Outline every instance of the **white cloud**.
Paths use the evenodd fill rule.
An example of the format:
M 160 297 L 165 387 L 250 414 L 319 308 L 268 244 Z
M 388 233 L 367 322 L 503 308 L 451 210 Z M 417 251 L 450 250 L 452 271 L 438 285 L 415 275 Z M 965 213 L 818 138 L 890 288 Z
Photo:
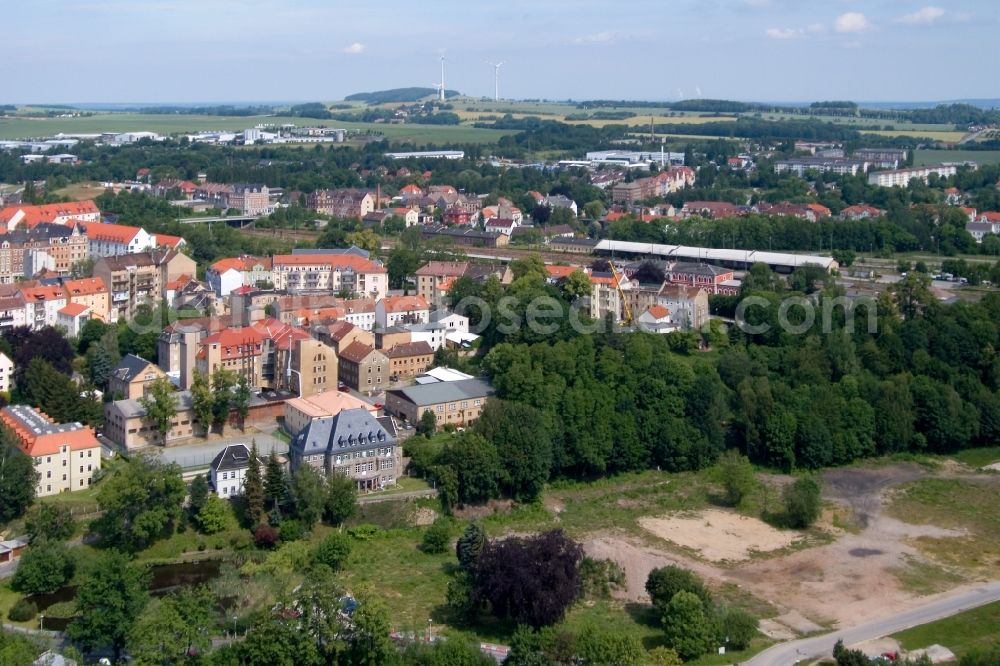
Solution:
M 766 30 L 766 36 L 771 39 L 782 40 L 798 39 L 804 37 L 804 33 L 801 29 L 785 28 L 770 28 Z
M 920 9 L 915 12 L 905 15 L 898 19 L 899 22 L 912 25 L 930 25 L 945 15 L 945 11 L 942 7 L 928 6 Z
M 835 30 L 840 33 L 855 33 L 867 31 L 872 27 L 871 24 L 863 13 L 857 12 L 848 12 L 837 17 L 834 24 Z
M 615 41 L 616 37 L 615 33 L 611 32 L 601 32 L 582 36 L 573 40 L 573 44 L 580 45 L 612 44 Z
M 347 46 L 342 49 L 342 52 L 346 54 L 356 55 L 364 52 L 366 47 L 363 43 L 355 42 Z

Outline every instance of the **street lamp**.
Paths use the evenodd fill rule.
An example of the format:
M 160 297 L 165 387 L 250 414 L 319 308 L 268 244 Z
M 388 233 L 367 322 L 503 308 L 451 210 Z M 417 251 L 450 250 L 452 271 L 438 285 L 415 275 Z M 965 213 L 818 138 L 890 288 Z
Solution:
M 44 621 L 44 613 L 42 613 L 39 618 L 40 624 L 40 631 L 44 631 L 44 625 L 43 627 Z
M 428 620 L 428 642 L 433 642 L 432 625 L 432 620 L 430 617 Z
M 237 632 L 237 616 L 233 615 L 235 616 L 232 617 L 234 630 L 233 631 L 233 636 L 235 639 Z

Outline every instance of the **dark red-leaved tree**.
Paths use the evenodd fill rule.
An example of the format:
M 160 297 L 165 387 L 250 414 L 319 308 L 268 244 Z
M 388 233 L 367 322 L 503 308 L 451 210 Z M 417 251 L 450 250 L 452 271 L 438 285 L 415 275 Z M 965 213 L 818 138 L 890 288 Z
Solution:
M 494 615 L 538 628 L 558 622 L 576 598 L 579 586 L 578 568 L 583 556 L 582 548 L 559 529 L 530 537 L 489 541 L 484 547 L 475 568 L 473 594 L 478 603 L 488 603 Z

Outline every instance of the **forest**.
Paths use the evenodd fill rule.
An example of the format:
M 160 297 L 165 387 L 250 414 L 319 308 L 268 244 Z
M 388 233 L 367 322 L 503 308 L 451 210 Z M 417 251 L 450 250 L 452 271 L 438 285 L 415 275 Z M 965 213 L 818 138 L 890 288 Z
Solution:
M 459 503 L 503 495 L 532 500 L 552 478 L 586 479 L 627 471 L 655 468 L 673 471 L 697 470 L 712 464 L 724 449 L 738 449 L 759 465 L 788 471 L 847 464 L 860 459 L 899 453 L 948 453 L 995 442 L 1000 433 L 1000 294 L 990 293 L 979 303 L 940 304 L 930 293 L 928 277 L 913 272 L 879 299 L 848 305 L 822 270 L 802 266 L 787 280 L 760 264 L 749 271 L 741 297 L 756 297 L 759 305 L 746 310 L 743 321 L 760 329 L 710 327 L 702 332 L 580 334 L 567 324 L 542 335 L 522 329 L 506 336 L 489 326 L 483 336 L 491 346 L 481 365 L 498 394 L 459 446 L 428 450 L 416 440 L 408 444 L 416 466 L 440 481 L 443 496 Z M 548 295 L 569 309 L 572 298 L 561 285 L 544 285 L 531 260 L 523 260 L 507 293 L 519 296 L 516 311 L 523 314 L 526 301 Z M 497 303 L 498 285 L 487 283 L 480 288 L 456 285 L 465 295 L 475 294 L 488 303 Z M 786 312 L 794 333 L 778 319 L 782 300 L 791 297 L 799 301 Z

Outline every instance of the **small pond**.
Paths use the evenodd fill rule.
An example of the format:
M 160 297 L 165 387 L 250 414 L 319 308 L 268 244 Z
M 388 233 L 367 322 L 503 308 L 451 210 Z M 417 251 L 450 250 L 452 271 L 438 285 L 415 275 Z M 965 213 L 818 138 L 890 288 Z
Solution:
M 219 575 L 222 561 L 217 559 L 159 565 L 155 565 L 149 568 L 150 574 L 149 591 L 152 596 L 163 596 L 179 587 L 192 586 L 210 582 Z M 77 589 L 71 585 L 50 594 L 30 595 L 28 599 L 36 604 L 41 616 L 45 610 L 58 603 L 73 601 Z M 72 618 L 45 617 L 43 626 L 45 630 L 63 631 L 70 622 Z

